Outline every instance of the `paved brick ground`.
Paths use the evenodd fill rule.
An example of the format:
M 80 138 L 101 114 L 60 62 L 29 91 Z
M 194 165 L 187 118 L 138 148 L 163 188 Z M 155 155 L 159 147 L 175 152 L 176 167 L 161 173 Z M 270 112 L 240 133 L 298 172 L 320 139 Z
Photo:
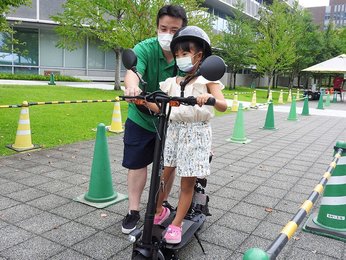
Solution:
M 285 225 L 297 211 L 322 176 L 332 158 L 333 147 L 337 140 L 346 140 L 346 112 L 346 102 L 333 104 L 328 109 L 330 115 L 299 116 L 299 121 L 287 121 L 288 112 L 275 112 L 275 125 L 279 130 L 273 131 L 260 129 L 264 124 L 266 109 L 244 112 L 246 136 L 253 141 L 248 144 L 235 144 L 225 140 L 231 136 L 236 114 L 227 115 L 213 119 L 213 147 L 215 154 L 212 164 L 212 174 L 208 179 L 208 192 L 210 196 L 210 209 L 212 216 L 208 217 L 200 235 L 208 255 L 202 255 L 197 241 L 193 240 L 180 254 L 181 259 L 241 259 L 245 251 L 252 247 L 267 248 Z M 93 153 L 94 141 L 90 141 L 49 149 L 0 158 L 0 259 L 130 259 L 131 245 L 126 236 L 121 234 L 120 223 L 127 210 L 127 201 L 102 209 L 96 209 L 74 201 L 72 199 L 86 192 L 88 187 Z M 305 233 L 300 228 L 282 251 L 277 259 L 346 259 L 346 244 L 340 241 Z M 122 135 L 113 135 L 108 140 L 114 186 L 117 192 L 126 193 L 126 170 L 121 167 L 122 152 L 123 148 Z M 178 177 L 172 194 L 171 203 L 176 204 L 178 196 Z M 148 190 L 147 186 L 142 199 L 142 210 L 145 206 Z M 279 111 L 288 111 L 289 107 L 282 106 Z M 310 107 L 317 107 L 317 102 L 310 102 Z M 317 203 L 312 211 L 319 211 Z M 272 208 L 273 212 L 267 212 L 265 208 Z M 331 116 L 341 112 L 341 116 Z M 144 218 L 144 209 L 141 214 Z

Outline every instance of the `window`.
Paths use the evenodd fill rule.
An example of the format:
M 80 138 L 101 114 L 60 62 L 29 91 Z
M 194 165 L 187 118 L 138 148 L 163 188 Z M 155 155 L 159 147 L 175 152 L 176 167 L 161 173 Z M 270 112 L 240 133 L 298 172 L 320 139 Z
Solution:
M 86 62 L 86 48 L 84 44 L 82 47 L 73 51 L 70 51 L 66 50 L 65 53 L 65 67 L 70 68 L 85 68 Z
M 56 47 L 56 45 L 58 41 L 58 35 L 51 30 L 43 29 L 40 32 L 40 65 L 42 66 L 59 67 L 63 67 L 63 49 Z
M 17 28 L 14 30 L 18 31 L 14 34 L 14 38 L 18 40 L 20 44 L 14 44 L 13 49 L 13 59 L 14 65 L 25 65 L 38 66 L 38 30 L 36 29 L 31 29 Z
M 105 55 L 104 51 L 99 48 L 100 44 L 100 42 L 99 41 L 93 42 L 89 41 L 88 56 L 88 68 L 91 69 L 104 69 L 105 67 Z
M 0 33 L 0 64 L 8 65 L 12 65 L 13 60 L 12 49 L 11 40 L 12 36 L 10 34 L 6 33 Z

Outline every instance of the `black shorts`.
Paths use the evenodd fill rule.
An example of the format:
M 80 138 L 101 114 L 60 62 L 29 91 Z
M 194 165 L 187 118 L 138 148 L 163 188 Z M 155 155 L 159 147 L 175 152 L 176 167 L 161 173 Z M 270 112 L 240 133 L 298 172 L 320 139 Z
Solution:
M 122 166 L 129 169 L 140 169 L 145 167 L 153 162 L 153 157 L 155 144 L 156 134 L 157 133 L 146 130 L 129 119 L 127 119 L 125 123 L 124 142 L 124 150 Z

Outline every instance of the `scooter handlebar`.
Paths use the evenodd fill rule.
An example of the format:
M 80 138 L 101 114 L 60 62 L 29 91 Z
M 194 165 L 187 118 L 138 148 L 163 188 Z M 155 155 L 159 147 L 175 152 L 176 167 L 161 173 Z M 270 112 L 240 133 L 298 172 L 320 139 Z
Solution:
M 122 96 L 118 97 L 123 100 L 130 99 L 134 99 L 139 101 L 134 103 L 140 103 L 144 100 L 150 102 L 160 103 L 165 102 L 169 103 L 170 101 L 172 105 L 174 101 L 175 102 L 179 104 L 174 105 L 176 106 L 181 104 L 185 105 L 189 105 L 193 106 L 197 104 L 197 100 L 196 97 L 192 96 L 186 97 L 170 96 L 160 91 L 156 91 L 158 92 L 147 93 L 149 94 L 143 95 L 143 94 L 135 96 Z M 204 105 L 209 105 L 214 106 L 216 102 L 215 98 L 211 97 L 210 97 Z

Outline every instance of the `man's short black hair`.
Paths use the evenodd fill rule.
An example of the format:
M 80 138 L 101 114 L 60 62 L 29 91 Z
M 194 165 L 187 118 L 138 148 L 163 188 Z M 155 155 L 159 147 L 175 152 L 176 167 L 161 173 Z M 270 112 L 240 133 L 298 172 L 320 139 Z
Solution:
M 158 13 L 156 22 L 158 28 L 159 23 L 159 19 L 163 16 L 167 15 L 173 17 L 182 19 L 183 22 L 182 27 L 185 27 L 187 24 L 187 18 L 185 10 L 182 6 L 176 5 L 165 5 L 160 9 Z

